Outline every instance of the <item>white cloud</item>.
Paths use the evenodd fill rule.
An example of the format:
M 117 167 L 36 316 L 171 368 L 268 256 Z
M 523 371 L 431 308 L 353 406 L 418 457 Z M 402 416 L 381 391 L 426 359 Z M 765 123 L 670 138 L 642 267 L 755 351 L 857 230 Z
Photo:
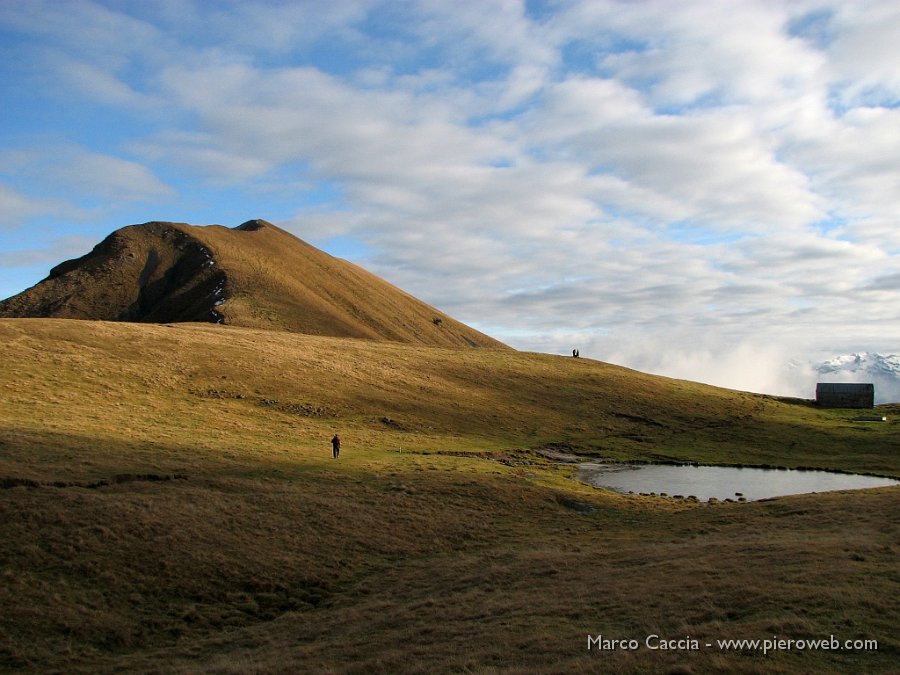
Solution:
M 77 1 L 60 3 L 53 0 L 14 0 L 0 4 L 0 24 L 37 39 L 46 41 L 68 51 L 89 55 L 98 63 L 104 63 L 108 67 L 117 69 L 125 64 L 130 53 L 145 57 L 152 46 L 162 46 L 164 36 L 151 24 L 121 11 L 115 11 L 95 2 Z
M 40 266 L 56 266 L 60 261 L 82 256 L 91 250 L 97 242 L 80 235 L 60 237 L 39 248 L 8 251 L 0 251 L 0 267 L 8 268 Z M 41 271 L 46 272 L 46 268 Z
M 0 229 L 12 229 L 18 227 L 31 217 L 48 212 L 48 203 L 30 198 L 7 185 L 0 183 Z
M 847 3 L 836 3 L 833 7 L 830 30 L 833 38 L 826 46 L 831 67 L 833 83 L 843 105 L 849 106 L 887 103 L 896 105 L 900 97 L 900 73 L 895 65 L 900 59 L 900 42 L 896 39 L 900 31 L 900 6 L 891 0 L 882 0 L 873 2 Z
M 157 106 L 152 98 L 138 92 L 107 69 L 59 55 L 47 59 L 53 61 L 57 76 L 62 86 L 69 91 L 75 91 L 80 97 L 89 98 L 102 103 L 114 106 L 121 106 L 137 109 L 148 106 Z
M 208 132 L 165 131 L 147 139 L 131 142 L 128 149 L 148 162 L 182 167 L 199 180 L 215 184 L 235 185 L 243 181 L 250 181 L 265 174 L 276 166 L 278 162 L 247 152 L 241 152 L 239 148 L 223 147 L 221 143 L 215 141 L 215 134 Z
M 101 199 L 126 200 L 146 200 L 174 194 L 174 189 L 164 183 L 146 167 L 136 162 L 108 155 L 73 150 L 63 162 L 52 170 L 52 175 L 63 181 L 82 193 Z
M 64 143 L 51 147 L 38 147 L 25 151 L 13 151 L 0 154 L 0 173 L 28 178 L 37 183 L 43 183 L 44 194 L 50 195 L 44 202 L 52 205 L 72 193 L 86 200 L 103 200 L 144 201 L 174 194 L 174 189 L 163 182 L 147 167 L 137 162 L 110 155 L 91 152 L 77 145 Z
M 900 110 L 867 107 L 854 109 L 824 128 L 820 134 L 797 141 L 789 150 L 792 159 L 807 172 L 816 190 L 832 204 L 832 208 L 837 214 L 852 220 L 894 220 L 900 209 Z M 865 227 L 858 228 L 858 237 L 865 237 Z M 883 241 L 882 234 L 877 237 Z
M 677 10 L 664 0 L 638 3 L 607 1 L 574 3 L 554 20 L 557 41 L 561 43 L 575 39 L 589 39 L 596 34 L 603 36 L 613 47 L 597 56 L 595 67 L 607 75 L 646 88 L 649 99 L 657 107 L 693 105 L 708 106 L 770 100 L 789 94 L 795 84 L 818 76 L 823 59 L 802 41 L 787 35 L 784 30 L 790 5 L 786 3 L 751 2 L 721 3 L 694 0 L 679 3 Z

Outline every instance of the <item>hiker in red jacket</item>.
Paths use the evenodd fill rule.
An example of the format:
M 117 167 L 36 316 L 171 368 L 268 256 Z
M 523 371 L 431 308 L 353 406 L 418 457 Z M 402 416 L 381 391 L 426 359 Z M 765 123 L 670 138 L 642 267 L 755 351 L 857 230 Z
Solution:
M 336 460 L 340 454 L 341 444 L 341 440 L 337 433 L 331 440 L 333 451 L 333 456 Z

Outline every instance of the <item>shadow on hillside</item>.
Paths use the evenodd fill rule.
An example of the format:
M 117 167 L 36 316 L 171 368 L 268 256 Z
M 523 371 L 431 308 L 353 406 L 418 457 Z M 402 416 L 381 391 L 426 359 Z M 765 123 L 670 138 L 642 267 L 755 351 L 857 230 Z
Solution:
M 99 438 L 88 434 L 0 426 L 0 479 L 5 487 L 80 487 L 93 488 L 138 481 L 161 482 L 184 479 L 202 472 L 206 477 L 221 474 L 239 467 L 248 467 L 252 462 L 237 460 L 238 448 L 225 448 L 216 452 L 173 443 L 110 437 Z

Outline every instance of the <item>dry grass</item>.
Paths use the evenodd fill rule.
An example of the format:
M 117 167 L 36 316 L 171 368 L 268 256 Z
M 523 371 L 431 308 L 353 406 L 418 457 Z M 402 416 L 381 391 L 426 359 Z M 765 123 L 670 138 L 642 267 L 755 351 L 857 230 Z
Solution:
M 552 442 L 579 450 L 649 459 L 660 457 L 866 470 L 898 476 L 896 426 L 852 426 L 840 412 L 645 375 L 590 361 L 486 350 L 445 350 L 207 326 L 152 326 L 66 321 L 0 321 L 5 357 L 0 370 L 0 476 L 45 484 L 0 489 L 0 669 L 25 671 L 136 672 L 890 672 L 897 668 L 898 489 L 801 496 L 756 503 L 710 506 L 615 495 L 574 482 L 571 470 L 542 460 L 526 449 Z M 746 653 L 711 650 L 588 653 L 587 634 L 640 639 L 651 633 L 673 638 L 873 638 L 879 651 Z M 345 437 L 341 461 L 331 461 L 328 439 L 335 429 Z M 575 501 L 595 508 L 586 514 L 568 507 Z

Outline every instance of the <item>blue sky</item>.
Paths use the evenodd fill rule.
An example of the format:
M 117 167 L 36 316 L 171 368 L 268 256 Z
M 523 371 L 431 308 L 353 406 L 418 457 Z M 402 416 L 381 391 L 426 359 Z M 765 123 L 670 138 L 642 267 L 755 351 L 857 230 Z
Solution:
M 57 262 L 84 254 L 110 231 L 155 219 L 235 226 L 250 218 L 265 218 L 336 255 L 350 258 L 421 298 L 521 349 L 586 355 L 654 372 L 758 391 L 811 395 L 810 373 L 784 365 L 854 351 L 900 352 L 900 40 L 900 4 L 889 1 L 774 0 L 619 2 L 414 1 L 252 2 L 3 0 L 0 17 L 0 298 L 37 283 Z

